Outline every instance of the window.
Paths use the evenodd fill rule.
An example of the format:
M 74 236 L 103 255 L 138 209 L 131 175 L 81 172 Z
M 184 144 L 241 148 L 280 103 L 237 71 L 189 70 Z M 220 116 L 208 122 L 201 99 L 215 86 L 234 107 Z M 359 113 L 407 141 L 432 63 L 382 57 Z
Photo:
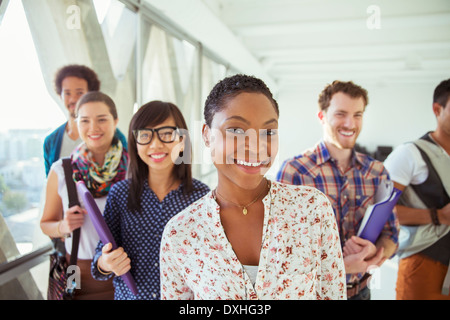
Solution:
M 95 70 L 101 81 L 101 90 L 113 98 L 118 108 L 119 127 L 122 132 L 127 133 L 130 120 L 139 105 L 156 99 L 173 102 L 182 110 L 190 129 L 193 146 L 193 176 L 214 187 L 216 176 L 209 154 L 205 149 L 201 135 L 204 100 L 216 82 L 231 72 L 229 68 L 203 53 L 201 44 L 192 39 L 183 39 L 184 35 L 175 31 L 177 27 L 167 27 L 171 22 L 153 21 L 149 9 L 139 3 L 122 0 L 96 0 L 69 5 L 62 1 L 43 1 L 0 1 L 0 87 L 5 89 L 0 95 L 0 268 L 9 265 L 19 257 L 39 255 L 44 258 L 44 249 L 50 248 L 50 239 L 42 233 L 39 223 L 44 204 L 46 183 L 43 154 L 43 141 L 48 134 L 66 121 L 67 111 L 53 88 L 54 74 L 60 67 L 70 64 L 83 64 Z M 48 266 L 41 258 L 29 272 L 22 273 L 27 277 L 32 277 L 33 289 L 26 289 L 20 298 L 37 299 L 46 298 Z M 0 271 L 0 299 L 18 298 L 7 295 L 14 291 L 3 290 L 7 279 Z M 143 10 L 138 28 L 139 10 Z M 22 274 L 15 275 L 18 282 Z
M 17 1 L 10 1 L 0 29 L 0 42 L 2 46 L 0 53 L 0 86 L 9 90 L 2 90 L 0 97 L 1 114 L 0 119 L 0 210 L 16 242 L 17 248 L 21 254 L 29 252 L 33 249 L 33 241 L 38 219 L 42 191 L 45 185 L 45 176 L 42 150 L 43 140 L 50 129 L 57 123 L 63 123 L 65 116 L 49 93 L 45 85 L 33 41 L 21 2 Z
M 39 226 L 39 222 L 45 185 L 45 174 L 42 147 L 44 138 L 55 123 L 62 123 L 65 118 L 63 113 L 47 90 L 33 41 L 21 1 L 10 1 L 2 21 L 0 31 L 0 41 L 2 49 L 0 51 L 0 87 L 4 88 L 0 97 L 0 220 L 1 230 L 0 251 L 5 260 L 0 260 L 0 264 L 14 259 L 50 243 L 49 238 L 42 235 Z M 27 288 L 29 297 L 40 297 L 37 288 L 34 284 Z M 43 266 L 38 266 L 31 270 L 34 276 L 41 271 Z M 46 281 L 37 281 L 38 285 L 42 284 L 42 291 L 45 290 Z M 30 277 L 28 273 L 22 277 Z

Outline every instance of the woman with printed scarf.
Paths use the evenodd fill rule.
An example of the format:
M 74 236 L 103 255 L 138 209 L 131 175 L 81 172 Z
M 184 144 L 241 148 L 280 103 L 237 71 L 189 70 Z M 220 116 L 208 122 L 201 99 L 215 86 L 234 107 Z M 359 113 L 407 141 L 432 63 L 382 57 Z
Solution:
M 107 195 L 112 186 L 125 178 L 128 161 L 128 154 L 119 140 L 114 135 L 118 121 L 117 111 L 114 102 L 109 96 L 97 91 L 87 93 L 81 97 L 77 104 L 76 111 L 78 129 L 83 142 L 71 153 L 71 160 L 74 182 L 83 181 L 93 196 L 98 207 L 103 212 L 106 202 Z M 75 291 L 75 299 L 85 300 L 112 299 L 114 294 L 112 281 L 99 282 L 93 279 L 90 272 L 90 267 L 99 238 L 92 222 L 83 206 L 81 195 L 78 196 L 80 206 L 67 207 L 69 202 L 62 158 L 52 165 L 47 181 L 46 198 L 41 224 L 42 231 L 51 238 L 65 238 L 66 256 L 69 262 L 72 246 L 72 239 L 69 235 L 76 229 L 81 228 L 77 262 L 80 272 L 81 285 Z

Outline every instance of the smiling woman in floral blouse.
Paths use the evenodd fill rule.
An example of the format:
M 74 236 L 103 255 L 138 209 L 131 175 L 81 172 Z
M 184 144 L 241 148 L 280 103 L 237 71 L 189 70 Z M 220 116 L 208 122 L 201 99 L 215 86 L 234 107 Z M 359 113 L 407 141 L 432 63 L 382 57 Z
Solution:
M 262 81 L 250 76 L 237 75 L 224 79 L 215 86 L 206 101 L 204 113 L 206 123 L 203 128 L 203 139 L 211 151 L 211 156 L 218 173 L 218 184 L 216 188 L 171 219 L 165 228 L 161 243 L 160 258 L 162 299 L 346 299 L 345 273 L 338 232 L 332 208 L 325 195 L 313 187 L 287 185 L 267 180 L 264 176 L 274 161 L 278 150 L 278 106 L 270 91 Z

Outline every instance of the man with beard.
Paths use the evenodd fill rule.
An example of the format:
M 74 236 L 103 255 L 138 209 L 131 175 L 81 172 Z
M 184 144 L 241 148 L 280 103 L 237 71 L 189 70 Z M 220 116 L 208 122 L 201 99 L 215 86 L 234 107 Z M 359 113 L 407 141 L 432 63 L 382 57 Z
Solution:
M 100 87 L 100 82 L 95 72 L 91 69 L 82 65 L 68 65 L 57 71 L 55 78 L 55 91 L 61 98 L 68 112 L 68 121 L 61 125 L 46 137 L 44 143 L 44 154 L 46 175 L 48 175 L 52 164 L 60 158 L 68 156 L 82 141 L 79 135 L 76 121 L 75 108 L 78 101 L 81 96 L 90 91 L 99 91 Z M 125 137 L 117 128 L 115 136 L 120 139 L 124 148 L 127 149 L 127 142 Z
M 398 239 L 398 222 L 393 212 L 375 244 L 356 236 L 361 222 L 368 206 L 374 203 L 374 196 L 380 183 L 389 179 L 388 173 L 381 162 L 373 159 L 366 155 L 355 151 L 354 147 L 358 136 L 362 128 L 363 115 L 368 102 L 367 90 L 351 82 L 336 81 L 326 86 L 319 96 L 319 109 L 318 116 L 323 128 L 323 138 L 315 147 L 294 158 L 285 161 L 277 175 L 277 180 L 284 183 L 313 186 L 325 193 L 332 204 L 338 225 L 343 250 L 345 267 L 347 275 L 347 295 L 350 300 L 370 300 L 370 291 L 367 285 L 369 275 L 367 271 L 374 266 L 379 266 L 396 252 Z

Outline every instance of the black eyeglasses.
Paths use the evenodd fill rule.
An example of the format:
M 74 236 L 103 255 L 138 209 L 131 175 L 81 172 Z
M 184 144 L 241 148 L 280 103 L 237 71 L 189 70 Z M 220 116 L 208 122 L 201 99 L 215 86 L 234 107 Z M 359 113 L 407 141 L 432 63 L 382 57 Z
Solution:
M 169 143 L 174 142 L 179 134 L 178 129 L 179 128 L 170 126 L 166 126 L 161 128 L 153 129 L 148 128 L 133 130 L 133 134 L 138 144 L 145 145 L 150 144 L 153 138 L 154 132 L 162 143 Z

